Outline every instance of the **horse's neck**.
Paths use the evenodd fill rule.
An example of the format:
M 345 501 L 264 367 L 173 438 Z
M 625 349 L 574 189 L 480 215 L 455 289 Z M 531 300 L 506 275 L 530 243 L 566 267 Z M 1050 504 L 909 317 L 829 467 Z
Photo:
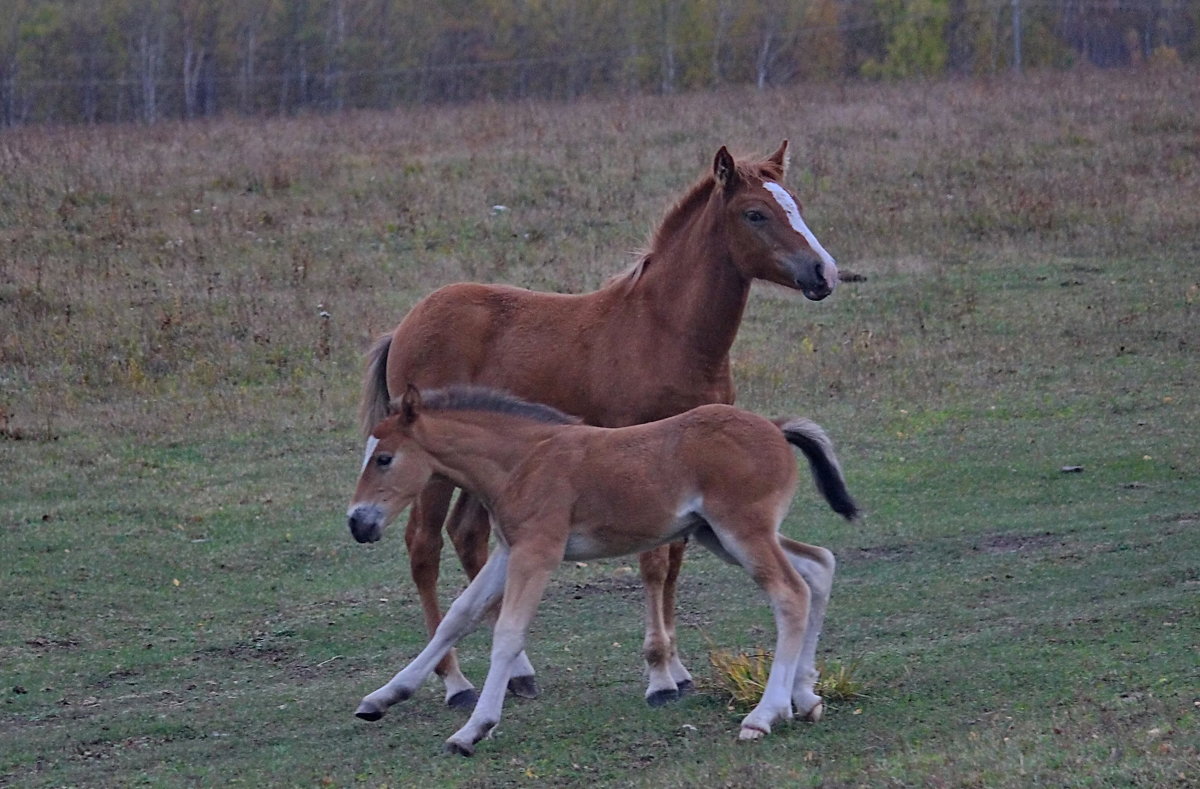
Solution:
M 706 211 L 694 218 L 668 239 L 659 240 L 649 255 L 638 282 L 644 299 L 654 306 L 655 319 L 666 322 L 675 342 L 685 343 L 692 358 L 719 365 L 726 361 L 740 325 L 748 298 L 751 283 L 741 275 L 728 258 L 725 245 L 712 243 L 715 235 Z

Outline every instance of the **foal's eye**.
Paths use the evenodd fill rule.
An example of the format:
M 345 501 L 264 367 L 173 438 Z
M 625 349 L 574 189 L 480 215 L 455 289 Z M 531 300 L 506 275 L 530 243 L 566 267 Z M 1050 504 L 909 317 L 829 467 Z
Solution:
M 386 468 L 391 465 L 394 457 L 390 454 L 381 454 L 375 457 L 375 464 L 380 468 Z
M 746 211 L 744 215 L 747 221 L 753 224 L 759 224 L 767 221 L 767 216 L 759 210 L 752 209 L 747 211 Z

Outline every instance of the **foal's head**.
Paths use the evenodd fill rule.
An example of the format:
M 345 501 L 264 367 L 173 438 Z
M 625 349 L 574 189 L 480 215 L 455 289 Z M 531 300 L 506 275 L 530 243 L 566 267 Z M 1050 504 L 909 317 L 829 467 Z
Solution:
M 455 386 L 422 393 L 410 384 L 404 395 L 390 402 L 388 416 L 375 426 L 369 439 L 358 483 L 348 511 L 348 526 L 357 542 L 374 542 L 381 538 L 384 530 L 417 496 L 436 471 L 434 456 L 460 436 L 467 422 L 483 420 L 489 446 L 518 446 L 529 426 L 578 424 L 580 420 L 545 405 L 524 401 L 493 389 L 468 386 Z
M 403 397 L 393 401 L 387 417 L 374 427 L 368 442 L 360 475 L 348 512 L 348 524 L 353 537 L 360 543 L 379 541 L 387 525 L 412 503 L 433 474 L 433 468 L 429 457 L 411 437 L 410 430 L 420 407 L 420 394 L 411 386 Z
M 722 216 L 720 224 L 725 230 L 727 249 L 739 271 L 748 279 L 762 279 L 802 291 L 810 300 L 821 300 L 831 294 L 839 281 L 835 260 L 822 246 L 803 220 L 799 203 L 781 183 L 786 165 L 787 140 L 776 152 L 760 163 L 738 165 L 724 146 L 717 152 L 713 167 L 714 186 L 711 199 Z

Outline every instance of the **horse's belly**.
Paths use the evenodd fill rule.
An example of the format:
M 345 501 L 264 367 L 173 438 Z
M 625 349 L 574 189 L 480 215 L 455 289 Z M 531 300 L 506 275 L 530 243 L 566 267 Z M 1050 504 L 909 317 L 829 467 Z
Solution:
M 639 522 L 628 520 L 615 520 L 599 523 L 583 528 L 573 528 L 568 538 L 563 560 L 577 561 L 624 556 L 643 552 L 667 543 L 686 538 L 702 521 L 692 513 L 679 516 L 664 518 L 657 522 Z

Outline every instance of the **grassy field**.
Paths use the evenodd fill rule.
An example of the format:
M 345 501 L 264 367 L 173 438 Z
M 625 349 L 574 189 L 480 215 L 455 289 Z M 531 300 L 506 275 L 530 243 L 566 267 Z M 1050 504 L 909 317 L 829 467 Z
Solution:
M 1035 74 L 1016 81 L 827 86 L 574 103 L 473 106 L 253 122 L 0 132 L 0 785 L 557 786 L 1194 786 L 1200 763 L 1200 73 Z M 343 520 L 362 449 L 353 424 L 362 352 L 424 293 L 445 282 L 474 279 L 569 291 L 591 289 L 627 266 L 671 201 L 707 168 L 718 146 L 766 154 L 785 136 L 794 144 L 789 182 L 805 203 L 809 225 L 855 280 L 820 304 L 771 288 L 756 288 L 733 356 L 741 405 L 770 414 L 807 414 L 829 430 L 867 518 L 849 527 L 802 490 L 784 531 L 831 548 L 841 561 L 820 655 L 868 683 L 865 697 L 832 705 L 821 723 L 784 725 L 760 744 L 735 742 L 741 711 L 730 707 L 707 652 L 769 648 L 774 638 L 765 604 L 742 575 L 693 548 L 681 580 L 682 649 L 702 688 L 676 705 L 651 710 L 642 703 L 640 586 L 631 560 L 564 565 L 547 594 L 529 644 L 545 693 L 536 701 L 511 700 L 498 733 L 468 761 L 439 753 L 464 716 L 442 706 L 436 683 L 374 725 L 353 718 L 354 706 L 420 649 L 424 636 L 399 532 L 370 547 L 353 544 Z M 474 634 L 460 650 L 467 673 L 479 682 L 486 670 L 487 634 Z M 464 578 L 448 558 L 442 575 L 447 600 Z

